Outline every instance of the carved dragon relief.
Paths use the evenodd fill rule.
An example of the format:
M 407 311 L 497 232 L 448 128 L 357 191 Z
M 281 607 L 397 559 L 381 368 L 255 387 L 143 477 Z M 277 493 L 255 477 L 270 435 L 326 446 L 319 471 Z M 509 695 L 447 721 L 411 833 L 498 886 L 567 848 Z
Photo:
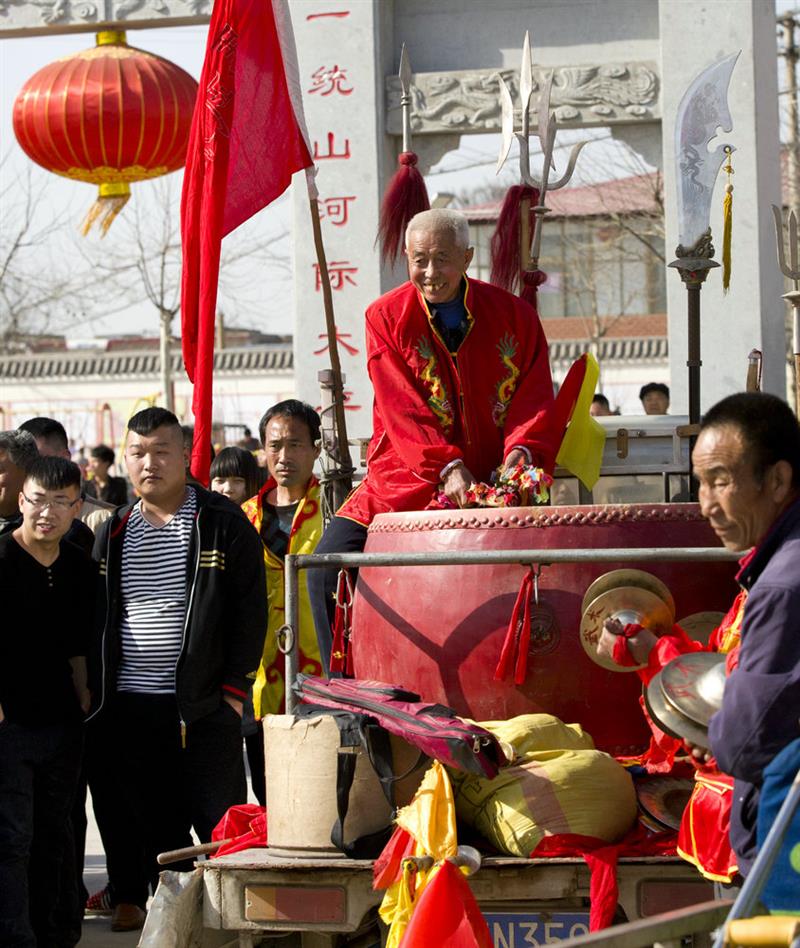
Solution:
M 68 0 L 0 0 L 0 16 L 7 17 L 14 17 L 17 11 L 23 12 L 21 8 L 28 8 L 31 12 L 35 11 L 34 20 L 38 15 L 38 20 L 45 25 L 65 24 L 73 21 L 90 22 L 98 20 L 100 16 L 98 5 L 90 0 L 82 0 L 72 3 Z
M 585 66 L 564 66 L 554 68 L 551 102 L 560 123 L 576 127 L 658 119 L 660 115 L 659 100 L 659 78 L 656 65 L 653 61 Z M 503 77 L 513 98 L 518 98 L 518 69 L 438 73 L 420 73 L 412 76 L 412 131 L 416 133 L 437 133 L 460 131 L 482 132 L 501 130 L 501 112 L 498 97 L 498 77 Z M 396 75 L 386 78 L 387 132 L 394 135 L 401 133 L 400 86 Z M 534 66 L 534 98 L 552 70 Z M 536 111 L 536 100 L 532 97 L 531 110 Z
M 127 19 L 149 19 L 155 16 L 169 18 L 190 16 L 209 17 L 213 0 L 0 0 L 0 15 L 12 19 L 26 20 L 32 26 L 36 18 L 41 24 L 66 26 L 72 23 L 92 23 L 117 22 Z M 26 17 L 25 10 L 31 11 Z M 9 23 L 12 28 L 17 23 Z

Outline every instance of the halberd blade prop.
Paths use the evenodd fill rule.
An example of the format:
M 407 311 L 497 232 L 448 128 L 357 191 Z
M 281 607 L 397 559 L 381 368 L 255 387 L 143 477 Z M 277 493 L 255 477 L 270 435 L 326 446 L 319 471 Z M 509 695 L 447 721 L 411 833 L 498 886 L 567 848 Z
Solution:
M 678 198 L 679 241 L 683 248 L 692 248 L 709 227 L 710 211 L 714 185 L 720 168 L 726 157 L 726 143 L 721 143 L 712 151 L 707 150 L 709 143 L 716 137 L 718 129 L 729 134 L 733 127 L 727 99 L 731 76 L 741 50 L 723 58 L 704 69 L 693 81 L 682 98 L 677 112 L 675 130 L 676 166 L 676 183 Z

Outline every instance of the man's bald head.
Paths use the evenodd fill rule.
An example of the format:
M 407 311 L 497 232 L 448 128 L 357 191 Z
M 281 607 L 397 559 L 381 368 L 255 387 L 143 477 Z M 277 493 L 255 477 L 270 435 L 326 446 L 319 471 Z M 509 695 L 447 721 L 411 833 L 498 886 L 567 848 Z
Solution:
M 408 249 L 411 236 L 416 233 L 425 233 L 440 235 L 450 239 L 456 248 L 465 251 L 469 246 L 469 227 L 467 219 L 459 212 L 451 209 L 437 208 L 418 213 L 410 221 L 406 229 L 405 245 Z

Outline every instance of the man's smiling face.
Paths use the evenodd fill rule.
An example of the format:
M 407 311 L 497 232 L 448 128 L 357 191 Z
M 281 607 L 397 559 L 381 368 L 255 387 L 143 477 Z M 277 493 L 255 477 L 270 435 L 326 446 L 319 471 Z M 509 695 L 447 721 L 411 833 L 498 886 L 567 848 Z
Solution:
M 19 509 L 23 516 L 23 530 L 30 540 L 58 542 L 68 531 L 76 514 L 80 512 L 80 489 L 78 484 L 52 490 L 46 489 L 33 478 L 26 479 L 19 497 Z
M 446 228 L 415 230 L 408 234 L 406 252 L 410 280 L 430 304 L 435 305 L 449 302 L 455 299 L 459 292 L 462 279 L 473 257 L 473 248 L 458 246 L 452 231 Z

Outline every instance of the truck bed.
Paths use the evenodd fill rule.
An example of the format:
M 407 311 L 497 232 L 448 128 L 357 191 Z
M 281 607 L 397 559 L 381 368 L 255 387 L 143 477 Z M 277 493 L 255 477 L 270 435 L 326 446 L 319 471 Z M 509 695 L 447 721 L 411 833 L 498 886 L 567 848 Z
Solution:
M 198 863 L 204 873 L 204 926 L 213 929 L 261 932 L 283 932 L 352 933 L 360 930 L 381 902 L 384 892 L 372 890 L 372 860 L 353 860 L 341 856 L 276 854 L 263 849 L 252 849 Z M 486 918 L 502 920 L 489 925 L 520 924 L 513 919 L 539 919 L 542 927 L 542 943 L 568 937 L 588 927 L 590 873 L 583 858 L 522 859 L 505 856 L 486 856 L 479 871 L 468 880 Z M 700 877 L 696 870 L 678 857 L 629 857 L 618 860 L 619 920 L 632 920 L 714 898 L 712 886 Z M 499 928 L 494 943 L 502 947 L 508 940 Z M 540 944 L 539 935 L 524 944 Z

